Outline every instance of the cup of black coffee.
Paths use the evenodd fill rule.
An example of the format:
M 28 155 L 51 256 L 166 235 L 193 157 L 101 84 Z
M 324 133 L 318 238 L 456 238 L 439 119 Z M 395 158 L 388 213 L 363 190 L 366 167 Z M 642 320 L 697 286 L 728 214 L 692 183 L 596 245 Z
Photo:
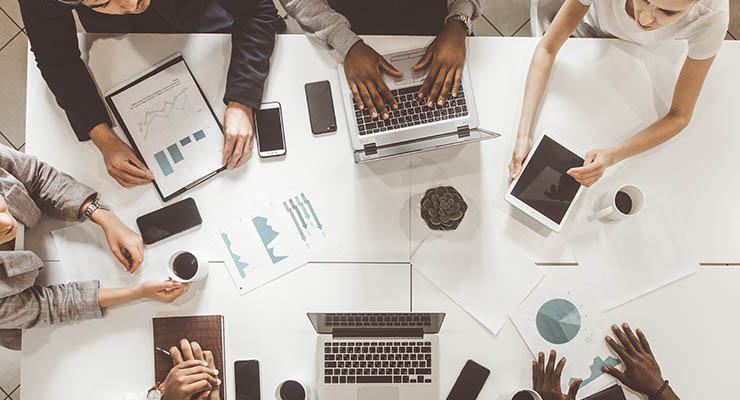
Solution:
M 512 395 L 511 400 L 542 400 L 542 397 L 535 391 L 531 389 L 521 389 Z
M 276 391 L 276 395 L 277 399 L 282 400 L 309 400 L 309 391 L 307 386 L 302 383 L 298 380 L 294 379 L 290 379 L 283 382 L 279 384 Z
M 642 190 L 636 185 L 623 185 L 617 189 L 606 193 L 597 201 L 599 210 L 588 217 L 589 221 L 600 219 L 612 221 L 616 221 L 636 214 L 644 207 L 645 201 L 645 196 Z
M 203 261 L 193 252 L 185 250 L 177 250 L 170 256 L 168 264 L 168 271 L 171 278 L 176 281 L 186 283 L 203 279 L 207 276 L 209 269 L 208 263 Z

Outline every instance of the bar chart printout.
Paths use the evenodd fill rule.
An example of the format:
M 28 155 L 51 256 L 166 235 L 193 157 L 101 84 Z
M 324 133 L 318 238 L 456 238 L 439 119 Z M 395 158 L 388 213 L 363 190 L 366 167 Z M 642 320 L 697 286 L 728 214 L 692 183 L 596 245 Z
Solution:
M 209 227 L 215 242 L 224 254 L 227 267 L 233 280 L 242 295 L 269 282 L 306 264 L 315 256 L 336 248 L 334 237 L 327 232 L 323 217 L 326 213 L 322 203 L 316 196 L 304 191 L 297 191 L 251 204 L 236 211 L 228 213 L 216 219 Z
M 223 136 L 221 129 L 200 92 L 184 61 L 179 60 L 152 74 L 140 82 L 110 96 L 110 100 L 118 111 L 144 160 L 155 175 L 155 180 L 165 198 L 186 186 L 212 173 L 221 167 Z

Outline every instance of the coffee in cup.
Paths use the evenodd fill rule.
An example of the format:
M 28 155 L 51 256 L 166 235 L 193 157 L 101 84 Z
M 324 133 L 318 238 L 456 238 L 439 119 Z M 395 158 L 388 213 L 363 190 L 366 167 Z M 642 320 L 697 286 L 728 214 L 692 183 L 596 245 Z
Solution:
M 206 277 L 210 268 L 207 263 L 202 261 L 195 253 L 185 250 L 177 250 L 170 256 L 168 264 L 168 271 L 171 278 L 176 281 L 186 283 L 200 280 Z
M 304 384 L 297 380 L 291 379 L 292 380 L 287 380 L 278 385 L 277 390 L 277 399 L 282 400 L 307 400 L 309 397 L 309 392 L 307 388 Z
M 635 185 L 623 185 L 616 190 L 605 193 L 597 202 L 600 209 L 588 217 L 588 221 L 599 219 L 615 221 L 637 214 L 644 206 L 645 202 L 645 196 L 642 190 Z

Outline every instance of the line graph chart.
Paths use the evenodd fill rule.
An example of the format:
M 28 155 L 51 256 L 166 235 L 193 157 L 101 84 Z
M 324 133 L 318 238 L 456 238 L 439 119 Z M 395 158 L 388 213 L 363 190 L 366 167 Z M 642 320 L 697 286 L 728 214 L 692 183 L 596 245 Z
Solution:
M 145 140 L 148 139 L 150 129 L 153 122 L 158 118 L 165 119 L 169 119 L 174 110 L 184 111 L 186 107 L 188 98 L 187 92 L 187 88 L 184 88 L 176 94 L 169 100 L 165 100 L 161 107 L 159 109 L 149 110 L 145 111 L 144 117 L 138 124 L 139 132 Z

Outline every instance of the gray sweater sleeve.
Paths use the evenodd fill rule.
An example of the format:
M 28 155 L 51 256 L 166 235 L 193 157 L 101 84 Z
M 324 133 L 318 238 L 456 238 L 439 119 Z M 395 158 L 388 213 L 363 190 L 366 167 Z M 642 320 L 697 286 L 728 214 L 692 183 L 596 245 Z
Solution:
M 310 39 L 329 49 L 335 49 L 344 60 L 350 48 L 360 39 L 351 29 L 349 21 L 342 15 L 330 7 L 327 0 L 279 0 L 290 16 L 295 19 Z M 481 15 L 482 5 L 480 0 L 448 0 L 448 16 L 462 14 L 474 19 Z
M 46 287 L 33 286 L 18 294 L 0 299 L 0 329 L 25 329 L 43 325 L 51 325 L 64 324 L 80 320 L 100 318 L 104 315 L 98 301 L 99 281 L 86 281 L 54 285 Z

